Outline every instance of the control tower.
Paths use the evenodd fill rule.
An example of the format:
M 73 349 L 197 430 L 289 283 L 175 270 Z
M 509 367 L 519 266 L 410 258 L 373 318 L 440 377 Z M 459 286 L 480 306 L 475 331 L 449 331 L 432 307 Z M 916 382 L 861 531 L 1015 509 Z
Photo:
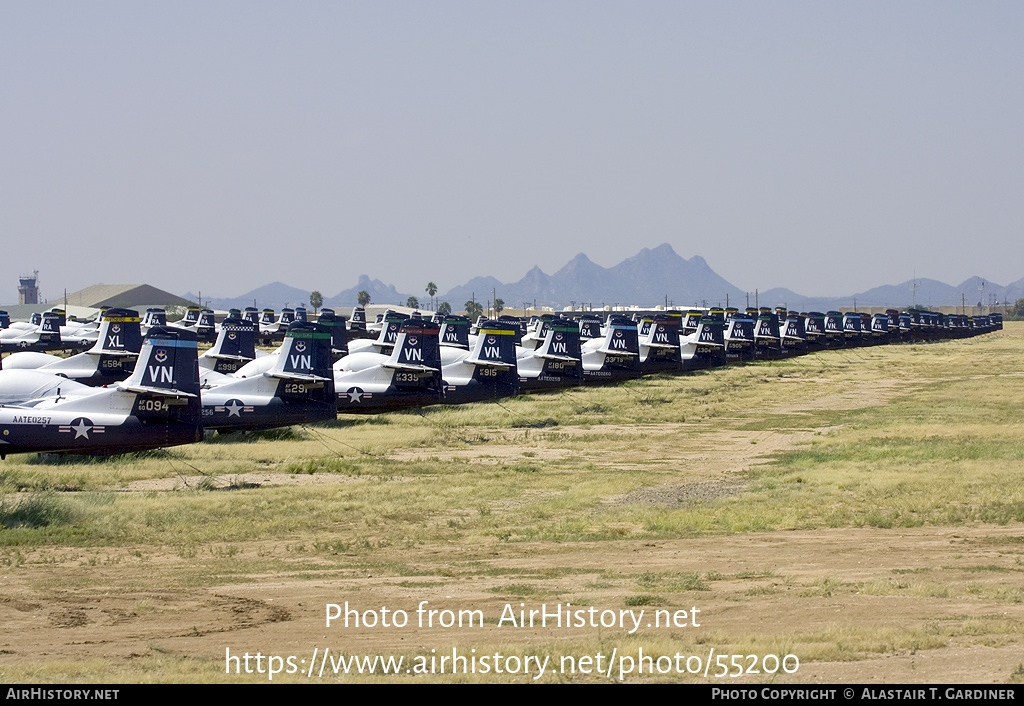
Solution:
M 19 304 L 36 304 L 40 303 L 40 299 L 38 283 L 38 271 L 33 271 L 32 275 L 23 275 L 19 277 Z

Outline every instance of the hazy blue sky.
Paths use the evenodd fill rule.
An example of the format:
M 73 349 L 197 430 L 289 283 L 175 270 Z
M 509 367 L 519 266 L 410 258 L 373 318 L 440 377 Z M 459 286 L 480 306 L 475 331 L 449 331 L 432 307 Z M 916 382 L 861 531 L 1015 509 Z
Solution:
M 786 287 L 808 295 L 842 295 L 919 276 L 957 283 L 976 274 L 1003 285 L 1024 276 L 1024 2 L 635 2 L 565 1 L 365 2 L 61 2 L 0 0 L 0 227 L 5 248 L 0 263 L 0 301 L 16 301 L 17 274 L 37 269 L 48 298 L 96 283 L 147 282 L 174 292 L 234 296 L 275 280 L 333 295 L 365 273 L 417 294 L 432 279 L 443 292 L 477 274 L 517 281 L 535 263 L 550 274 L 581 250 L 604 267 L 666 241 L 684 258 L 699 255 L 740 289 Z

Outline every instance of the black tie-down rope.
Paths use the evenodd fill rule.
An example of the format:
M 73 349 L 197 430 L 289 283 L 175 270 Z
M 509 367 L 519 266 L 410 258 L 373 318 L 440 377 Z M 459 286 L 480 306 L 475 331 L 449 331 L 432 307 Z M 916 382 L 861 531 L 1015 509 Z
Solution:
M 325 438 L 347 447 L 361 454 L 381 460 L 388 460 L 386 456 L 371 453 L 326 434 L 319 430 L 307 425 L 299 425 L 302 429 L 313 433 L 318 441 L 331 453 L 340 458 L 346 458 L 335 450 L 330 448 L 324 440 Z
M 214 476 L 201 470 L 183 459 L 179 458 L 175 459 L 168 454 L 165 459 L 172 470 L 187 489 L 191 487 L 186 478 L 174 465 L 173 461 L 175 460 L 184 465 L 189 467 L 197 473 L 205 478 L 214 479 Z

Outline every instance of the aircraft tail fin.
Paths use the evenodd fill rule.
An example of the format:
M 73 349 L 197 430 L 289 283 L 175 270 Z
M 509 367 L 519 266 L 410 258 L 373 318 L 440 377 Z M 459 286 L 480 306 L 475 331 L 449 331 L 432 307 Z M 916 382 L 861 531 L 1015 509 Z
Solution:
M 61 320 L 64 314 L 52 311 L 42 313 L 39 335 L 39 341 L 49 343 L 59 343 L 61 340 L 60 332 Z
M 600 322 L 599 318 L 593 315 L 584 315 L 579 320 L 579 326 L 581 339 L 585 340 L 589 340 L 597 338 L 601 338 L 600 327 Z
M 480 324 L 476 345 L 466 362 L 482 366 L 496 368 L 516 368 L 515 336 L 517 327 L 508 323 L 490 320 L 485 320 Z
M 385 367 L 419 373 L 439 371 L 441 366 L 439 332 L 440 328 L 436 323 L 422 319 L 409 319 L 403 323 L 397 337 L 393 354 L 385 365 Z
M 117 386 L 123 390 L 162 397 L 189 398 L 199 398 L 199 380 L 197 346 L 197 337 L 193 332 L 171 327 L 153 327 L 143 343 L 134 371 L 128 379 Z
M 331 337 L 332 357 L 339 358 L 348 354 L 348 332 L 346 328 L 346 318 L 336 315 L 333 309 L 329 308 L 325 308 L 320 311 L 317 323 L 329 329 Z
M 462 316 L 450 315 L 444 318 L 441 328 L 440 335 L 440 342 L 445 345 L 465 349 L 470 349 L 469 338 L 470 323 L 468 318 Z
M 408 317 L 402 314 L 388 310 L 383 319 L 380 333 L 377 339 L 377 344 L 383 346 L 389 347 L 394 345 L 402 324 Z
M 256 332 L 256 325 L 253 321 L 236 317 L 229 317 L 222 322 L 220 332 L 214 345 L 204 356 L 215 360 L 213 370 L 220 373 L 233 373 L 246 363 L 256 358 L 255 342 Z
M 610 355 L 639 356 L 640 351 L 637 323 L 628 318 L 620 316 L 609 317 L 603 344 L 599 351 Z
M 160 446 L 194 442 L 202 439 L 202 406 L 200 397 L 197 340 L 193 332 L 170 327 L 153 327 L 145 339 L 135 370 L 129 379 L 117 385 L 117 389 L 136 393 L 132 414 L 144 424 L 163 431 L 165 437 Z
M 290 324 L 286 333 L 278 365 L 264 375 L 281 380 L 276 393 L 287 402 L 310 403 L 321 405 L 333 415 L 336 410 L 334 375 L 332 368 L 331 332 L 327 327 L 316 323 L 296 321 Z
M 102 312 L 97 341 L 89 352 L 99 354 L 111 354 L 140 353 L 142 346 L 141 321 L 138 311 L 126 309 L 118 309 L 112 308 Z
M 699 346 L 703 346 L 711 348 L 724 349 L 724 322 L 720 319 L 709 316 L 702 316 L 699 321 L 697 331 L 698 335 L 697 342 Z
M 167 323 L 166 316 L 167 318 L 166 312 L 164 309 L 153 307 L 146 310 L 145 316 L 142 322 L 142 325 L 147 327 L 156 326 L 165 326 Z
M 184 317 L 178 322 L 178 325 L 183 326 L 189 326 L 194 325 L 198 322 L 201 310 L 201 308 L 197 306 L 191 306 L 186 309 Z
M 300 381 L 314 381 L 333 380 L 331 345 L 331 335 L 327 327 L 312 323 L 294 321 L 289 325 L 278 363 L 268 374 L 272 376 Z
M 366 315 L 365 308 L 361 306 L 353 307 L 352 315 L 349 323 L 350 331 L 358 331 L 362 332 L 366 330 Z
M 780 326 L 782 337 L 788 341 L 794 341 L 798 342 L 806 339 L 806 317 L 791 313 Z
M 652 348 L 661 348 L 670 349 L 679 347 L 679 335 L 682 321 L 680 316 L 658 314 L 654 318 L 647 332 L 646 345 Z
M 558 319 L 548 322 L 546 336 L 538 352 L 540 357 L 552 360 L 568 362 L 580 360 L 581 351 L 581 339 L 579 327 L 576 323 L 565 319 Z

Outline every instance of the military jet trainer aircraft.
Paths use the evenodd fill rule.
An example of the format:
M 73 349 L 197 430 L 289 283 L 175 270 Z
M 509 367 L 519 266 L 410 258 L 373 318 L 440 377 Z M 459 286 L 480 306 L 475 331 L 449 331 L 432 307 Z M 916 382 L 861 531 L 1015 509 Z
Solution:
M 189 307 L 184 318 L 176 322 L 170 323 L 169 326 L 195 332 L 198 340 L 213 342 L 216 337 L 216 328 L 214 316 L 214 311 L 207 309 L 201 309 L 197 307 Z
M 796 312 L 785 312 L 784 316 L 780 321 L 779 334 L 784 356 L 793 356 L 802 355 L 807 352 L 807 332 L 806 327 L 807 317 Z
M 441 358 L 439 340 L 440 325 L 421 319 L 408 319 L 402 323 L 391 356 L 364 352 L 348 357 L 359 364 L 359 369 L 344 369 L 345 358 L 335 364 L 334 381 L 337 394 L 337 408 L 339 413 L 372 413 L 437 404 L 445 402 L 441 377 Z
M 336 418 L 336 403 L 331 351 L 331 335 L 328 329 L 318 324 L 294 321 L 289 327 L 280 353 L 261 357 L 240 368 L 233 376 L 202 392 L 203 427 L 225 431 L 266 429 Z
M 0 459 L 9 454 L 31 452 L 52 452 L 98 454 L 113 454 L 196 442 L 202 438 L 196 339 L 193 333 L 167 327 L 152 329 L 144 344 L 133 373 L 126 381 L 103 388 L 92 388 L 54 376 L 39 375 L 52 381 L 51 393 L 10 406 L 0 406 Z
M 349 353 L 354 354 L 366 352 L 389 355 L 392 351 L 396 341 L 399 330 L 403 321 L 410 317 L 400 313 L 388 310 L 378 324 L 366 328 L 368 332 L 375 329 L 377 334 L 376 338 L 357 338 L 348 344 Z
M 91 346 L 93 342 L 70 342 L 62 341 L 60 332 L 61 322 L 64 317 L 63 312 L 50 311 L 42 314 L 39 325 L 14 326 L 0 331 L 0 353 L 19 351 L 30 351 L 45 352 L 53 350 L 74 349 L 82 350 Z
M 329 308 L 322 308 L 317 321 L 320 325 L 327 327 L 330 331 L 331 336 L 332 358 L 337 360 L 349 354 L 348 342 L 349 338 L 345 317 L 336 315 L 333 309 Z
M 257 324 L 250 320 L 233 317 L 228 317 L 221 324 L 217 340 L 211 349 L 199 356 L 199 364 L 202 371 L 211 370 L 217 373 L 226 374 L 235 372 L 243 366 L 257 357 L 255 342 Z
M 755 359 L 754 335 L 754 321 L 744 312 L 733 309 L 728 311 L 724 338 L 726 355 L 728 362 L 736 362 L 751 361 Z
M 441 323 L 440 342 L 442 347 L 450 347 L 455 349 L 470 350 L 470 341 L 469 334 L 471 326 L 469 319 L 465 317 L 456 315 L 450 315 L 443 317 Z
M 578 323 L 561 318 L 544 320 L 538 332 L 541 342 L 537 349 L 517 348 L 517 367 L 521 392 L 527 392 L 577 386 L 583 384 L 580 331 Z
M 640 355 L 641 369 L 644 374 L 651 374 L 663 372 L 677 372 L 681 370 L 680 347 L 680 330 L 683 318 L 678 314 L 657 314 L 651 319 L 646 319 L 640 323 L 649 323 L 647 328 L 641 330 L 640 347 Z
M 599 384 L 637 378 L 641 376 L 638 330 L 636 323 L 627 317 L 613 315 L 608 318 L 603 338 L 592 338 L 581 345 L 581 356 L 583 367 L 583 377 L 585 384 Z
M 3 362 L 4 370 L 0 371 L 0 396 L 9 399 L 20 378 L 18 371 L 30 370 L 36 372 L 56 375 L 92 386 L 99 386 L 122 380 L 129 376 L 134 368 L 142 345 L 140 318 L 137 311 L 125 309 L 108 309 L 103 312 L 98 337 L 91 349 L 67 358 L 36 352 L 18 352 L 10 354 Z
M 519 376 L 517 371 L 515 337 L 519 330 L 515 324 L 491 320 L 481 321 L 471 351 L 465 351 L 449 346 L 442 346 L 442 377 L 444 382 L 445 404 L 457 404 L 515 396 L 519 391 Z
M 683 371 L 703 369 L 724 365 L 727 363 L 724 334 L 724 314 L 720 312 L 715 315 L 701 315 L 696 326 L 692 333 L 680 335 L 680 358 Z

